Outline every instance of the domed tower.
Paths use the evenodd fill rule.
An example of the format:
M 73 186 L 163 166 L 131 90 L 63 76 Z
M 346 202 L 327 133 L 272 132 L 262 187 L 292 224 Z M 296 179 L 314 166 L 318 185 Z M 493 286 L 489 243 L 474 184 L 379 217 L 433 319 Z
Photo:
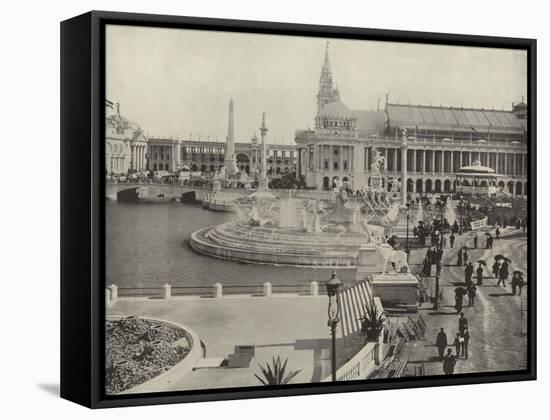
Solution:
M 318 113 L 315 119 L 315 129 L 330 130 L 334 133 L 339 133 L 343 131 L 357 131 L 358 126 L 357 123 L 357 118 L 348 107 L 339 101 L 334 101 L 325 105 Z
M 326 47 L 325 56 L 320 78 L 319 87 L 319 91 L 317 97 L 318 111 L 317 109 L 318 114 L 322 108 L 327 104 L 336 100 L 336 94 L 339 99 L 339 93 L 337 89 L 334 89 L 333 84 L 332 74 L 328 51 L 329 43 L 327 40 Z
M 512 111 L 517 118 L 526 122 L 527 120 L 528 111 L 528 107 L 526 103 L 525 104 L 524 99 L 522 96 L 522 100 L 519 104 L 513 105 L 513 107 Z

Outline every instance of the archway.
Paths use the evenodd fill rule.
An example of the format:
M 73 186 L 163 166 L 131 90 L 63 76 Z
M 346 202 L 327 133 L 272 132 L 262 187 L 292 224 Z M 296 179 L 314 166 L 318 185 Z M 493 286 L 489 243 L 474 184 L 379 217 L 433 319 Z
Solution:
M 246 165 L 250 163 L 248 155 L 247 155 L 244 153 L 238 153 L 236 156 L 236 163 L 240 170 L 244 170 L 245 166 Z
M 435 191 L 436 193 L 440 193 L 442 192 L 441 189 L 441 180 L 437 179 L 435 182 Z
M 213 172 L 215 171 L 215 167 L 212 163 L 210 166 L 210 171 Z
M 511 194 L 513 194 L 514 188 L 514 183 L 513 181 L 509 181 L 507 185 L 508 191 Z
M 328 190 L 329 188 L 329 184 L 330 180 L 328 176 L 325 176 L 323 179 L 323 188 L 324 190 Z
M 164 166 L 161 162 L 158 166 L 159 171 L 160 171 L 164 170 Z
M 407 182 L 407 192 L 412 193 L 414 188 L 414 183 L 412 179 L 408 179 Z
M 156 163 L 154 164 L 153 165 L 153 171 L 157 171 L 157 167 L 158 168 Z
M 425 189 L 426 193 L 431 193 L 432 191 L 432 180 L 428 179 L 425 184 Z
M 201 172 L 206 172 L 207 168 L 208 167 L 204 164 L 202 164 L 201 167 Z
M 487 182 L 484 180 L 483 179 L 480 183 L 480 186 L 483 187 L 487 187 Z
M 518 181 L 516 184 L 516 195 L 523 195 L 523 187 L 522 183 Z
M 505 186 L 504 181 L 499 181 L 498 183 L 498 187 L 502 189 L 504 189 Z
M 249 174 L 250 172 L 250 166 L 248 165 L 246 165 L 245 168 L 246 173 Z
M 276 167 L 276 174 L 280 174 L 281 172 L 281 171 L 280 167 Z
M 450 193 L 451 191 L 451 181 L 449 180 L 445 180 L 444 183 L 444 192 L 446 193 Z
M 423 193 L 423 183 L 422 179 L 418 179 L 416 182 L 416 192 L 419 193 Z
M 194 162 L 191 166 L 191 170 L 193 171 L 197 171 L 197 166 Z
M 332 184 L 332 188 L 335 188 L 336 186 L 336 181 L 340 179 L 339 178 L 338 176 L 334 176 L 332 179 L 331 186 Z

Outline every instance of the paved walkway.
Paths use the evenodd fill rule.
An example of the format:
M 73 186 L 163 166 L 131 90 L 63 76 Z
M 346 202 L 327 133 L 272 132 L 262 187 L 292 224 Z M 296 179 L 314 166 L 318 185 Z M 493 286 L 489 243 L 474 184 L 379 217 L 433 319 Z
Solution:
M 215 368 L 199 369 L 174 381 L 167 390 L 199 389 L 225 387 L 256 386 L 260 384 L 253 374 L 259 373 L 258 363 L 264 364 L 279 354 L 283 360 L 288 358 L 287 370 L 303 369 L 293 382 L 319 382 L 330 374 L 330 348 L 329 329 L 326 324 L 327 314 L 327 296 L 298 296 L 246 297 L 231 296 L 218 299 L 208 298 L 174 298 L 170 300 L 134 298 L 121 299 L 108 309 L 108 315 L 128 316 L 132 315 L 158 318 L 183 324 L 194 330 L 206 347 L 206 357 L 226 357 L 233 352 L 235 345 L 255 344 L 256 348 L 256 355 L 249 368 Z M 345 363 L 344 351 L 338 351 L 342 357 L 338 364 Z M 341 340 L 338 340 L 338 349 L 342 348 Z
M 477 269 L 476 261 L 480 258 L 486 260 L 489 265 L 486 269 L 482 286 L 477 286 L 476 302 L 473 307 L 464 307 L 463 311 L 469 323 L 470 340 L 468 360 L 459 359 L 454 373 L 466 373 L 525 369 L 527 357 L 526 338 L 521 334 L 522 314 L 522 305 L 526 305 L 527 299 L 511 295 L 510 278 L 507 282 L 507 287 L 498 286 L 491 272 L 491 267 L 495 255 L 502 254 L 511 258 L 510 273 L 517 269 L 527 273 L 527 242 L 525 238 L 495 240 L 493 249 L 468 249 L 469 259 Z M 436 336 L 442 326 L 445 330 L 451 345 L 458 330 L 458 317 L 454 308 L 454 287 L 464 286 L 464 267 L 456 267 L 457 251 L 462 245 L 473 246 L 472 237 L 467 235 L 458 236 L 453 249 L 446 248 L 444 252 L 442 273 L 440 283 L 445 296 L 438 312 L 434 311 L 431 303 L 424 304 L 420 311 L 427 324 L 426 341 L 409 342 L 407 349 L 410 362 L 425 362 L 425 375 L 434 375 L 443 374 L 442 365 L 438 358 L 438 352 L 435 346 Z M 412 262 L 419 262 L 424 257 L 426 249 L 416 251 Z M 485 245 L 485 238 L 479 241 L 481 245 Z M 467 295 L 464 299 L 467 306 Z

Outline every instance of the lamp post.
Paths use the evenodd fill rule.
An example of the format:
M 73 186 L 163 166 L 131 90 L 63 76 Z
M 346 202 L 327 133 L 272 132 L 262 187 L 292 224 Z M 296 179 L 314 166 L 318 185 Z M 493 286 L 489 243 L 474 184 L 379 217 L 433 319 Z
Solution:
M 329 299 L 328 312 L 328 321 L 327 325 L 331 328 L 332 346 L 331 356 L 332 366 L 331 365 L 332 372 L 332 381 L 336 383 L 336 328 L 339 321 L 340 306 L 339 304 L 338 293 L 343 283 L 336 277 L 336 273 L 333 271 L 331 278 L 325 283 Z
M 464 216 L 463 214 L 464 206 L 464 202 L 462 196 L 460 196 L 459 206 L 460 212 L 460 219 L 459 234 L 462 234 L 463 230 L 463 220 Z
M 435 290 L 434 303 L 433 310 L 439 310 L 440 281 L 440 274 L 439 269 L 441 262 L 441 256 L 440 249 L 442 249 L 443 231 L 444 220 L 443 213 L 445 202 L 440 199 L 437 202 L 437 207 L 439 208 L 441 217 L 440 228 L 440 237 L 437 241 L 436 246 L 436 256 L 437 254 L 436 263 Z
M 406 247 L 407 261 L 407 265 L 409 261 L 410 248 L 409 247 L 409 215 L 410 205 L 410 201 L 407 201 L 406 205 L 407 209 L 406 220 Z

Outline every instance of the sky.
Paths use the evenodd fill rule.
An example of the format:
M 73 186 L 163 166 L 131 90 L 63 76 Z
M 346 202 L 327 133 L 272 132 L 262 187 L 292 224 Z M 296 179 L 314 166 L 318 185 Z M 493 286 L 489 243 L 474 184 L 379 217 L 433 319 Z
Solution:
M 292 144 L 295 130 L 313 127 L 320 74 L 327 40 L 333 77 L 340 92 L 341 101 L 351 109 L 376 109 L 378 100 L 382 109 L 387 92 L 391 103 L 475 107 L 481 108 L 510 109 L 513 102 L 518 103 L 527 91 L 527 52 L 514 50 L 301 37 L 108 25 L 106 33 L 106 97 L 113 102 L 119 102 L 122 115 L 139 124 L 149 136 L 189 138 L 223 142 L 227 135 L 229 99 L 233 97 L 235 110 L 235 137 L 237 142 L 248 142 L 261 125 L 261 114 L 265 112 L 269 143 Z

